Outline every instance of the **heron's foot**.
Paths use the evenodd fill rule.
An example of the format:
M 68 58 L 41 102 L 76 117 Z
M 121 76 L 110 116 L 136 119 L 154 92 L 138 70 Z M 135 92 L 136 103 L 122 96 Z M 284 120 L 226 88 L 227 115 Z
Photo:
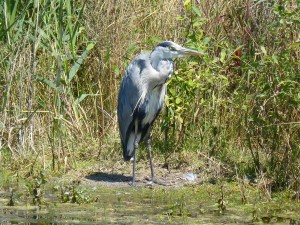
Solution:
M 164 186 L 167 186 L 165 183 L 158 179 L 154 177 L 152 177 L 152 179 L 147 183 L 150 184 L 156 184 Z
M 128 182 L 129 185 L 133 187 L 136 187 L 136 180 L 135 176 L 133 176 L 131 181 Z
M 136 182 L 134 181 L 130 181 L 128 184 L 133 187 L 136 187 Z
M 135 187 L 136 185 L 136 183 L 132 181 L 131 180 L 128 184 L 132 187 Z
M 166 184 L 160 180 L 155 178 L 154 176 L 152 180 L 153 182 L 154 183 L 160 185 L 166 186 Z

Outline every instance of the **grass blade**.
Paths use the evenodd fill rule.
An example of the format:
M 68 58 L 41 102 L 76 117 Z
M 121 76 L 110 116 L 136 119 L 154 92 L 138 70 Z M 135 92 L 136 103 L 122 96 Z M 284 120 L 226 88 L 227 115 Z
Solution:
M 71 69 L 69 73 L 68 80 L 70 82 L 71 82 L 73 78 L 74 78 L 78 71 L 85 58 L 88 56 L 89 52 L 93 49 L 94 45 L 95 44 L 89 44 L 86 49 L 74 64 Z

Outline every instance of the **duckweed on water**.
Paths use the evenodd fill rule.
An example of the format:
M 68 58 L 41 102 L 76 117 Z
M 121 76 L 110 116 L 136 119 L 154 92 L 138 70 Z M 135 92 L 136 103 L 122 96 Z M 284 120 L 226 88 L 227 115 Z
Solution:
M 12 193 L 8 192 L 1 186 L 0 217 L 0 223 L 51 223 L 94 224 L 105 223 L 109 224 L 113 223 L 122 224 L 141 224 L 141 222 L 160 224 L 200 224 L 241 223 L 262 224 L 260 223 L 296 224 L 300 224 L 300 217 L 298 213 L 300 210 L 300 203 L 290 199 L 290 193 L 280 193 L 274 194 L 271 199 L 264 198 L 258 189 L 250 186 L 246 188 L 245 196 L 247 200 L 244 205 L 238 183 L 228 183 L 215 185 L 207 183 L 192 187 L 170 188 L 154 186 L 151 190 L 143 187 L 135 188 L 118 188 L 85 186 L 75 182 L 71 182 L 57 189 L 58 184 L 50 182 L 45 185 L 42 205 L 36 206 L 31 202 L 32 197 L 21 184 L 14 191 L 14 196 L 18 193 L 22 193 L 14 204 L 10 204 Z M 73 201 L 74 195 L 77 200 Z M 84 201 L 85 197 L 89 201 Z M 66 196 L 69 198 L 65 201 Z

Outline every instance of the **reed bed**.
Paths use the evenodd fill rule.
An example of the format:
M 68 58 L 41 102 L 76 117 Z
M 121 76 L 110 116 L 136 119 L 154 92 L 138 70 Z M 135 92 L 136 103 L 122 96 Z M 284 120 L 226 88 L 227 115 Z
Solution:
M 79 160 L 96 158 L 122 160 L 116 120 L 117 93 L 122 76 L 131 59 L 142 50 L 151 50 L 160 40 L 171 40 L 195 48 L 204 53 L 202 60 L 192 58 L 176 63 L 177 71 L 169 84 L 167 106 L 155 127 L 153 136 L 157 157 L 162 156 L 165 161 L 175 160 L 204 165 L 208 159 L 229 168 L 222 176 L 259 178 L 267 182 L 273 190 L 288 188 L 295 190 L 299 187 L 299 156 L 300 152 L 299 105 L 300 98 L 299 45 L 300 8 L 298 1 L 239 1 L 210 0 L 206 1 L 180 0 L 164 1 L 145 0 L 141 1 L 96 1 L 28 0 L 24 1 L 2 1 L 0 5 L 0 69 L 0 94 L 1 98 L 0 131 L 0 155 L 1 167 L 30 172 L 41 169 L 64 172 L 69 168 L 74 168 Z M 189 162 L 190 156 L 198 156 Z

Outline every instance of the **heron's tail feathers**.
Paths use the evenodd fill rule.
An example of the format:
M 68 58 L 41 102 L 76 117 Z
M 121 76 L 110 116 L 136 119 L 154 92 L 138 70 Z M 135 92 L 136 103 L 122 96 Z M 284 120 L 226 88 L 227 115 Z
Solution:
M 134 132 L 131 132 L 127 140 L 127 141 L 122 142 L 123 152 L 123 156 L 125 161 L 129 161 L 134 155 L 134 154 L 135 149 L 134 144 L 136 140 L 138 144 L 139 143 L 141 139 L 141 135 L 139 132 L 136 138 L 135 140 L 135 136 Z
M 129 139 L 128 137 L 127 141 L 122 141 L 123 155 L 125 161 L 129 161 L 134 155 L 134 135 L 129 135 Z
M 124 161 L 129 161 L 134 155 L 134 150 L 129 150 L 127 149 L 127 145 L 126 145 L 123 143 L 122 142 L 123 152 Z
M 133 158 L 133 154 L 132 156 L 129 155 L 125 155 L 124 153 L 124 161 L 129 161 Z

